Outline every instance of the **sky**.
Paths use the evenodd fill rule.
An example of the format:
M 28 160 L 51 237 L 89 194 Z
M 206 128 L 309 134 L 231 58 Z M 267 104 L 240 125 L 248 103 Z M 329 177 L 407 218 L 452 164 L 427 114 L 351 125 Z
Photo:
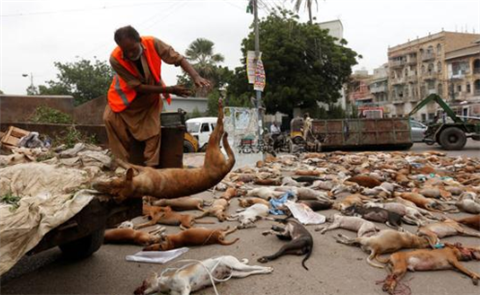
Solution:
M 74 62 L 80 58 L 106 60 L 115 46 L 113 35 L 116 28 L 131 24 L 143 35 L 152 35 L 173 46 L 175 50 L 183 54 L 191 42 L 198 38 L 205 38 L 215 42 L 215 53 L 221 53 L 225 58 L 223 65 L 232 69 L 241 65 L 241 41 L 248 35 L 254 16 L 245 12 L 248 0 L 203 0 L 109 1 L 93 0 L 71 1 L 22 1 L 0 0 L 0 90 L 9 94 L 25 94 L 33 75 L 33 82 L 37 86 L 55 78 L 58 72 L 53 62 Z M 364 57 L 354 69 L 366 69 L 370 71 L 386 62 L 388 47 L 404 43 L 411 39 L 436 33 L 442 30 L 480 33 L 480 0 L 318 0 L 318 9 L 315 5 L 313 13 L 319 22 L 341 19 L 344 29 L 344 36 L 350 47 Z M 276 5 L 292 9 L 292 0 L 261 0 L 259 17 L 266 17 Z M 181 69 L 173 66 L 163 66 L 162 75 L 167 85 L 175 84 L 177 75 L 181 74 Z M 299 12 L 302 21 L 308 21 L 308 12 L 302 8 Z

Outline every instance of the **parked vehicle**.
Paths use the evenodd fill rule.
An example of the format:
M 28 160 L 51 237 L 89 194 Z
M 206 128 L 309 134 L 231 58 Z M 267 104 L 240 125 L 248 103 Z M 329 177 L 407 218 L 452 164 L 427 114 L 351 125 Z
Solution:
M 462 150 L 466 143 L 468 137 L 474 140 L 480 140 L 480 118 L 471 118 L 463 120 L 458 116 L 455 113 L 445 101 L 439 96 L 435 94 L 431 94 L 423 100 L 419 102 L 413 110 L 409 114 L 410 117 L 430 102 L 436 102 L 443 110 L 446 116 L 440 120 L 437 117 L 435 122 L 429 124 L 425 134 L 425 142 L 430 144 L 437 143 L 447 150 Z M 449 119 L 445 118 L 448 116 Z
M 425 133 L 428 127 L 425 125 L 419 122 L 412 119 L 410 120 L 411 134 L 412 142 L 422 142 L 424 141 Z
M 199 151 L 205 151 L 207 146 L 210 135 L 213 131 L 216 125 L 217 117 L 201 117 L 197 118 L 190 119 L 186 121 L 187 128 L 187 132 L 191 134 L 198 141 Z

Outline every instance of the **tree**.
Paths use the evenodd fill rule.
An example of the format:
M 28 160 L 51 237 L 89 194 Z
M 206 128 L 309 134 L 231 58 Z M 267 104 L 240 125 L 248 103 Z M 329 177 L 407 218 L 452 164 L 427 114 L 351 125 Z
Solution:
M 214 87 L 220 87 L 234 74 L 226 67 L 217 65 L 225 60 L 222 54 L 214 53 L 214 43 L 208 39 L 198 38 L 190 44 L 185 54 L 186 58 L 190 61 L 194 69 L 203 77 L 211 81 Z M 185 73 L 182 75 L 177 77 L 178 79 L 177 84 L 186 85 L 187 88 L 194 90 L 194 84 L 190 77 Z M 208 92 L 199 92 L 195 93 L 199 96 L 207 96 Z
M 305 0 L 305 6 L 308 10 L 309 14 L 309 19 L 310 23 L 313 23 L 312 8 L 313 0 Z M 292 0 L 292 2 L 295 2 L 295 9 L 298 13 L 302 4 L 303 0 Z M 315 0 L 317 7 L 318 9 L 318 2 L 319 1 Z
M 316 106 L 318 101 L 328 104 L 335 103 L 341 95 L 339 91 L 350 75 L 352 66 L 356 64 L 357 53 L 346 46 L 347 42 L 343 40 L 336 44 L 337 39 L 329 35 L 327 30 L 322 30 L 316 25 L 308 23 L 299 23 L 297 14 L 286 10 L 276 11 L 260 21 L 259 25 L 260 39 L 260 47 L 263 53 L 262 58 L 266 73 L 266 86 L 263 94 L 266 112 L 272 114 L 278 111 L 293 116 L 293 108 L 310 108 Z M 253 95 L 252 86 L 248 85 L 245 65 L 247 50 L 254 48 L 254 34 L 252 31 L 247 38 L 242 41 L 243 62 L 244 66 L 240 69 L 236 69 L 234 77 L 229 83 L 228 92 L 235 97 L 243 97 L 243 100 L 247 100 Z
M 103 95 L 107 94 L 114 73 L 110 66 L 104 61 L 100 61 L 96 59 L 93 61 L 82 59 L 73 63 L 68 63 L 55 62 L 54 65 L 59 70 L 59 74 L 57 74 L 57 81 L 51 80 L 46 82 L 47 86 L 41 84 L 38 88 L 38 94 L 45 95 L 72 95 L 74 98 L 75 105 L 78 105 Z

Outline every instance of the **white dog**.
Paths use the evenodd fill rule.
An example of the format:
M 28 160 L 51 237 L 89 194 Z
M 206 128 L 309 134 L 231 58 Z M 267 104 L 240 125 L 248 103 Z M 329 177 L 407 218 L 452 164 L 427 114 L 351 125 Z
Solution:
M 321 235 L 328 231 L 339 228 L 357 232 L 357 237 L 372 236 L 380 230 L 375 226 L 375 224 L 362 218 L 358 217 L 343 216 L 336 213 L 333 218 L 333 223 L 326 227 L 319 227 L 314 230 L 321 231 Z
M 243 210 L 236 211 L 240 213 L 233 214 L 226 219 L 230 221 L 237 220 L 240 222 L 240 226 L 237 228 L 244 228 L 255 227 L 254 222 L 260 219 L 267 219 L 269 212 L 269 208 L 266 204 L 257 203 Z
M 236 258 L 232 256 L 221 256 L 216 258 L 212 258 L 188 264 L 178 269 L 168 269 L 159 276 L 155 273 L 150 274 L 140 287 L 135 290 L 134 294 L 139 295 L 150 294 L 160 292 L 168 292 L 172 295 L 188 295 L 192 292 L 211 286 L 214 282 L 221 282 L 231 278 L 241 278 L 256 274 L 268 274 L 273 272 L 273 267 L 253 266 L 247 265 L 248 260 L 244 258 L 241 262 Z
M 249 197 L 259 197 L 263 199 L 268 200 L 272 198 L 276 198 L 282 195 L 284 193 L 280 192 L 274 190 L 276 189 L 269 187 L 263 187 L 259 188 L 255 188 L 248 191 L 246 196 Z

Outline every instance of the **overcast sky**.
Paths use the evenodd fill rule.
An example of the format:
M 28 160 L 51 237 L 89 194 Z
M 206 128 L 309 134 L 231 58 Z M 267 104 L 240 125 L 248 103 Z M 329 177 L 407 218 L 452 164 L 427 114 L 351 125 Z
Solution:
M 211 0 L 99 1 L 90 0 L 74 1 L 16 1 L 0 0 L 0 89 L 9 94 L 25 94 L 25 90 L 30 83 L 30 77 L 22 77 L 22 74 L 33 74 L 35 86 L 56 77 L 55 61 L 72 62 L 79 58 L 107 60 L 114 46 L 113 33 L 116 28 L 131 24 L 143 35 L 153 35 L 172 45 L 176 50 L 183 54 L 190 43 L 200 37 L 214 41 L 216 52 L 225 55 L 225 66 L 232 68 L 240 65 L 241 54 L 240 49 L 241 40 L 247 36 L 254 16 L 246 13 L 247 0 Z M 412 39 L 441 31 L 457 31 L 480 32 L 480 0 L 325 0 L 318 0 L 318 8 L 313 9 L 318 21 L 341 20 L 344 27 L 344 36 L 350 47 L 363 56 L 356 69 L 364 67 L 370 71 L 386 62 L 388 46 L 400 44 Z M 281 5 L 292 9 L 292 0 L 264 0 L 260 13 L 261 17 L 267 15 L 272 6 Z M 166 84 L 174 84 L 181 69 L 165 65 L 162 69 Z M 303 8 L 300 12 L 302 22 L 307 20 L 308 14 Z M 268 84 L 268 68 L 266 71 Z

